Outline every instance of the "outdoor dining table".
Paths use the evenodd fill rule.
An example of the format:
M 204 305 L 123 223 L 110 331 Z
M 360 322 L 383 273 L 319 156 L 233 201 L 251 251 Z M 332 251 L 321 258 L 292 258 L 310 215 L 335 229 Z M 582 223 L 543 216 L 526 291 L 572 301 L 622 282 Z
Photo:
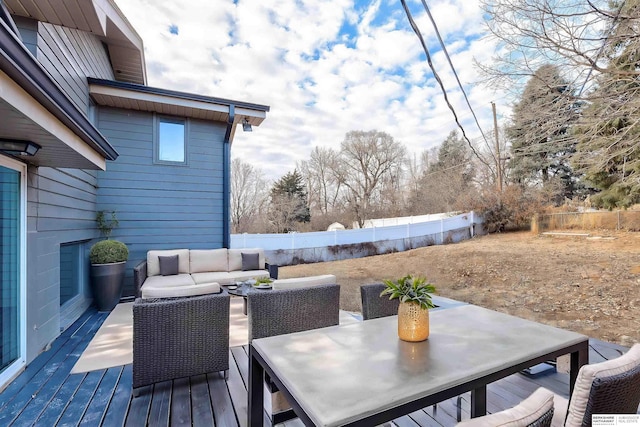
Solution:
M 266 371 L 292 406 L 296 414 L 305 425 L 325 426 L 360 425 L 377 425 L 471 390 L 471 417 L 486 415 L 486 385 L 523 369 L 565 354 L 570 354 L 570 394 L 573 388 L 579 368 L 588 362 L 588 337 L 580 334 L 471 305 L 430 312 L 430 335 L 427 341 L 415 343 L 400 341 L 397 335 L 397 316 L 253 340 L 250 346 L 249 426 L 263 426 L 263 378 Z

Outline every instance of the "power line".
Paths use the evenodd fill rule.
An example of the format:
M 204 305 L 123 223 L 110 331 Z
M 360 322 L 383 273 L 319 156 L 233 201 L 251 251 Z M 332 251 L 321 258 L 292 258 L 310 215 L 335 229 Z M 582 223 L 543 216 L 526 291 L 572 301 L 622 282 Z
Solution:
M 488 140 L 485 135 L 480 125 L 477 117 L 474 110 L 471 105 L 465 90 L 460 80 L 457 72 L 453 64 L 445 44 L 442 38 L 437 25 L 435 21 L 425 0 L 422 1 L 423 6 L 432 24 L 442 49 L 453 73 L 460 89 L 462 93 L 474 119 L 477 126 L 481 133 L 484 140 L 488 147 L 490 147 Z M 493 155 L 495 161 L 497 162 L 496 158 Z
M 455 122 L 461 130 L 463 138 L 465 139 L 476 157 L 491 170 L 491 166 L 481 158 L 473 146 L 459 120 L 454 108 L 453 107 L 448 98 L 446 90 L 443 83 L 433 65 L 430 53 L 420 31 L 417 26 L 408 8 L 405 0 L 401 0 L 404 9 L 410 24 L 414 32 L 418 37 L 426 56 L 428 64 L 436 80 L 441 88 L 446 104 L 453 114 Z

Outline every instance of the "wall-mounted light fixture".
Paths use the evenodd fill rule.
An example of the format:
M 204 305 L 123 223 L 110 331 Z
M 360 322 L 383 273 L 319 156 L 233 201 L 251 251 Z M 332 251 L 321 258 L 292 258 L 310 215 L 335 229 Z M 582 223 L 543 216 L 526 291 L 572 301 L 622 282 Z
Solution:
M 252 126 L 249 122 L 247 118 L 245 117 L 242 123 L 243 129 L 243 131 L 248 132 L 252 132 Z
M 18 140 L 0 139 L 0 151 L 15 155 L 21 155 L 34 156 L 39 151 L 41 147 L 37 144 L 30 141 L 22 140 Z

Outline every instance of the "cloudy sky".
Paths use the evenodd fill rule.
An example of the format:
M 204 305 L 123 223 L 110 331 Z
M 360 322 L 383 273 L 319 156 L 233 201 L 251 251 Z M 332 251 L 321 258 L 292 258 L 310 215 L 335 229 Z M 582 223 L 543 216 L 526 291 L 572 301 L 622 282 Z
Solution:
M 456 125 L 427 63 L 418 39 L 411 29 L 399 0 L 188 0 L 115 0 L 144 40 L 149 85 L 254 103 L 269 105 L 271 109 L 262 125 L 250 133 L 237 130 L 231 154 L 260 167 L 268 179 L 276 179 L 295 168 L 296 161 L 307 160 L 314 146 L 338 148 L 348 130 L 375 130 L 387 132 L 417 155 L 423 150 L 439 144 Z M 492 131 L 491 101 L 497 102 L 499 117 L 508 115 L 508 102 L 499 95 L 477 83 L 479 78 L 471 60 L 488 61 L 495 52 L 491 42 L 486 39 L 478 0 L 429 0 L 429 5 L 466 92 L 485 132 Z M 432 54 L 436 70 L 443 80 L 449 96 L 471 140 L 479 139 L 481 135 L 464 100 L 421 3 L 416 0 L 407 0 Z

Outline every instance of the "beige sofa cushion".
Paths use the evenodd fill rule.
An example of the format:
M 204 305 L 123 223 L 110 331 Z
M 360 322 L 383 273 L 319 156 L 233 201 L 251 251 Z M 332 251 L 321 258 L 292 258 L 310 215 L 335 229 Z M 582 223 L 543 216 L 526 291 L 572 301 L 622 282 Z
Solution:
M 277 289 L 286 289 L 301 288 L 320 285 L 325 284 L 336 284 L 337 282 L 336 276 L 328 274 L 329 275 L 323 275 L 304 277 L 284 279 L 280 279 L 274 280 L 272 285 L 274 290 Z
M 212 282 L 216 282 L 222 285 L 232 284 L 234 281 L 233 277 L 229 275 L 229 273 L 225 271 L 221 272 L 210 272 L 192 273 L 191 276 L 193 280 L 196 284 L 200 284 Z
M 175 250 L 151 250 L 147 252 L 147 276 L 150 277 L 160 275 L 159 256 L 166 256 L 179 255 L 179 274 L 189 274 L 189 262 L 190 258 L 188 249 L 177 249 Z
M 148 277 L 143 284 L 141 288 L 143 291 L 147 287 L 156 287 L 154 288 L 163 287 L 190 286 L 196 284 L 193 279 L 191 275 L 187 274 L 177 274 L 179 275 L 163 276 L 159 275 Z
M 253 271 L 243 271 L 221 272 L 213 272 L 193 273 L 191 276 L 196 284 L 211 282 L 217 282 L 223 285 L 227 285 L 232 284 L 238 281 L 242 281 L 254 278 L 265 277 L 269 277 L 269 273 L 265 270 L 255 270 Z
M 228 271 L 228 257 L 226 248 L 221 249 L 203 250 L 190 250 L 189 257 L 190 255 L 190 273 L 215 272 L 224 272 Z
M 149 287 L 142 286 L 142 298 L 158 298 L 179 297 L 194 296 L 215 293 L 220 293 L 221 288 L 217 282 L 197 285 L 177 286 Z
M 541 387 L 515 407 L 499 412 L 461 422 L 456 426 L 463 427 L 525 427 L 531 424 L 549 411 L 553 407 L 554 395 L 551 391 Z
M 261 268 L 265 266 L 265 261 L 264 250 L 259 248 L 249 248 L 245 249 L 228 249 L 228 265 L 229 271 L 242 271 L 242 253 L 259 253 L 259 265 Z

